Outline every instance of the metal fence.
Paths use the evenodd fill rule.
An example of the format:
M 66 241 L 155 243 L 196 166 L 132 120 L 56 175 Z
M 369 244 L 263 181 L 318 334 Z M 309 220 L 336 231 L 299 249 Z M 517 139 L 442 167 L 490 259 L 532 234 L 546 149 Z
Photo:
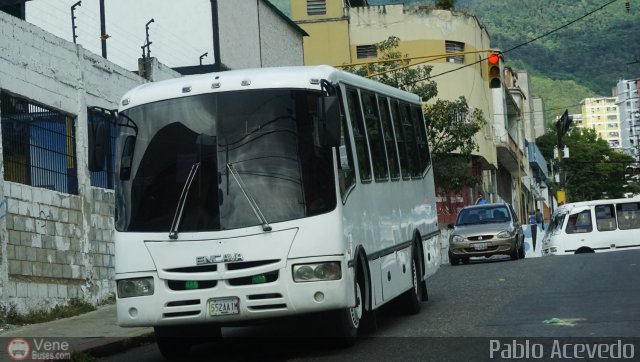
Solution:
M 0 115 L 1 119 L 4 172 L 5 180 L 48 189 L 71 194 L 78 194 L 76 149 L 75 126 L 75 117 L 71 116 L 41 105 L 35 104 L 24 98 L 0 91 Z

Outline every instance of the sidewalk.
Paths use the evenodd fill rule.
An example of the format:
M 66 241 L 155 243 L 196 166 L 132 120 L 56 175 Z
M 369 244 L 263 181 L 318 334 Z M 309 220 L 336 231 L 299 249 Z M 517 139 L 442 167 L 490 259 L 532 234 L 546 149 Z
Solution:
M 153 328 L 121 328 L 116 323 L 116 308 L 115 304 L 100 306 L 97 310 L 81 315 L 49 322 L 23 326 L 0 331 L 0 336 L 4 345 L 0 350 L 0 361 L 9 360 L 6 346 L 13 337 L 23 337 L 34 349 L 35 339 L 39 337 L 46 341 L 68 342 L 70 351 L 82 352 L 96 356 L 104 356 L 116 353 L 128 347 L 151 340 L 153 333 Z

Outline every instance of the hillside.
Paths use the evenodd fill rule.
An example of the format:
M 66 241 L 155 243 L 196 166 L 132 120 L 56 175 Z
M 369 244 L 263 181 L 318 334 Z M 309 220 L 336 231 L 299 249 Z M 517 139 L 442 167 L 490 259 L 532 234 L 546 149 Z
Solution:
M 631 12 L 627 13 L 624 0 L 618 0 L 591 15 L 539 40 L 505 54 L 506 63 L 518 69 L 526 69 L 532 75 L 533 93 L 544 97 L 547 121 L 555 117 L 557 106 L 562 111 L 566 108 L 577 113 L 579 101 L 583 98 L 591 96 L 611 96 L 611 90 L 619 79 L 637 78 L 640 73 L 640 64 L 626 65 L 640 56 L 640 25 L 638 19 L 640 8 L 638 2 L 631 1 Z M 611 1 L 609 0 L 459 0 L 456 8 L 477 16 L 489 31 L 492 45 L 504 51 L 566 24 Z
M 587 97 L 609 96 L 619 79 L 640 78 L 640 64 L 628 64 L 640 58 L 640 2 L 632 0 L 630 12 L 626 11 L 625 0 L 617 0 L 600 10 L 554 33 L 505 54 L 505 62 L 514 68 L 527 70 L 530 74 L 533 94 L 543 97 L 545 106 L 545 118 L 550 122 L 567 108 L 571 113 L 578 113 L 580 100 Z M 491 38 L 492 47 L 505 51 L 562 26 L 612 1 L 610 0 L 457 0 L 456 10 L 474 15 L 486 26 Z M 290 0 L 269 0 L 288 15 Z M 435 0 L 405 0 L 405 3 L 434 5 Z M 380 4 L 386 0 L 375 0 Z

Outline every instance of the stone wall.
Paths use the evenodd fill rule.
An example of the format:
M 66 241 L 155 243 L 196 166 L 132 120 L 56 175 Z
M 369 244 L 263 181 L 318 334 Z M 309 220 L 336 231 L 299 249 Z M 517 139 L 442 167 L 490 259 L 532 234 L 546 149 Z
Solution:
M 121 96 L 128 90 L 147 81 L 143 78 L 102 58 L 74 44 L 61 39 L 21 20 L 0 12 L 0 92 L 7 93 L 73 116 L 76 139 L 76 152 L 78 195 L 67 194 L 5 180 L 4 157 L 0 163 L 0 304 L 13 304 L 20 310 L 50 307 L 76 297 L 95 302 L 115 292 L 113 225 L 114 195 L 112 190 L 91 186 L 87 163 L 87 107 L 94 106 L 116 109 Z M 151 58 L 151 79 L 157 80 L 179 77 L 177 73 Z

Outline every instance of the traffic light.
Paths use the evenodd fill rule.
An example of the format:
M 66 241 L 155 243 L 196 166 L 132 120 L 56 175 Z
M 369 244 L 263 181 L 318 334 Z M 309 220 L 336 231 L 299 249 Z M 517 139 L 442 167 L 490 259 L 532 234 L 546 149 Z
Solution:
M 490 88 L 501 88 L 502 81 L 501 80 L 501 75 L 500 62 L 501 54 L 497 52 L 491 52 L 487 58 L 488 63 L 489 85 Z

